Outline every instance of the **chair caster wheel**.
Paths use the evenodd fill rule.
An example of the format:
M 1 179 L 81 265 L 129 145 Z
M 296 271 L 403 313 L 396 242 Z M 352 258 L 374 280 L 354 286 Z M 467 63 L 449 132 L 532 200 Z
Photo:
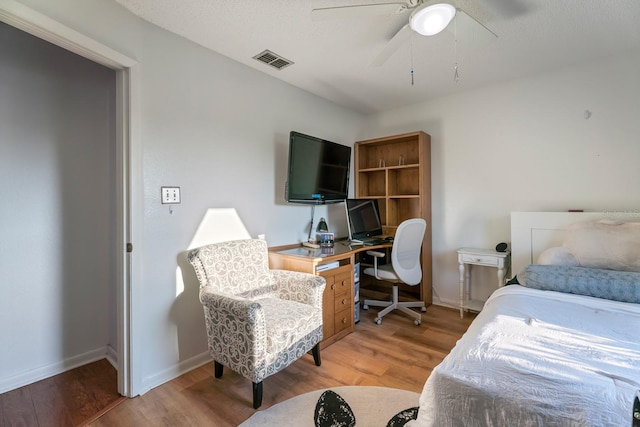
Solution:
M 416 319 L 415 321 L 414 319 L 414 324 L 417 326 L 421 325 L 421 321 Z
M 422 313 L 423 311 L 423 313 L 427 311 L 426 307 L 421 307 L 420 309 Z
M 369 306 L 365 304 L 365 305 L 362 306 L 363 310 L 368 310 L 369 308 Z
M 376 318 L 375 321 L 376 324 L 379 325 L 381 324 L 382 320 L 381 318 Z

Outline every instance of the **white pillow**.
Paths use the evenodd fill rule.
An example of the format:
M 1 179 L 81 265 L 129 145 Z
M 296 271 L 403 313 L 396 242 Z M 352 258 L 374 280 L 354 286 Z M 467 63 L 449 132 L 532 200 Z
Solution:
M 617 222 L 604 220 L 593 222 L 584 222 L 572 224 L 569 228 L 567 236 L 562 245 L 574 255 L 580 266 L 615 270 L 640 272 L 640 222 Z
M 577 266 L 581 266 L 574 254 L 564 247 L 553 247 L 547 249 L 540 254 L 537 260 L 536 264 L 547 265 Z

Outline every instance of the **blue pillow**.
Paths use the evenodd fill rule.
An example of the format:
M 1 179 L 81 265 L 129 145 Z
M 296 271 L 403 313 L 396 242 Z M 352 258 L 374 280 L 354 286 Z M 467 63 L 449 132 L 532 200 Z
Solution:
M 543 290 L 549 290 L 589 296 L 623 302 L 640 303 L 640 273 L 636 272 L 618 271 L 594 268 L 552 265 L 538 265 L 532 264 L 525 267 L 517 276 L 519 284 L 525 287 Z

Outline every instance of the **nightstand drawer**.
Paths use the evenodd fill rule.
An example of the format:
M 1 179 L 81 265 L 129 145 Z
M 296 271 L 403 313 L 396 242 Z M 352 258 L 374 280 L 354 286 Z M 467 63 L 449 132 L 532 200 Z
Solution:
M 461 261 L 464 263 L 476 264 L 480 264 L 488 266 L 498 266 L 499 262 L 499 258 L 492 256 L 485 255 L 467 254 L 461 254 Z

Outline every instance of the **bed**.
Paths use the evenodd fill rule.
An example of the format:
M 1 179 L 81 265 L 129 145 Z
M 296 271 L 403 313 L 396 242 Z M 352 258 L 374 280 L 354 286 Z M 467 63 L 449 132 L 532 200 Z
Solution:
M 513 272 L 517 274 L 513 283 L 494 292 L 467 331 L 447 357 L 431 373 L 421 394 L 418 418 L 409 425 L 417 426 L 631 426 L 640 388 L 640 275 L 636 268 L 640 267 L 640 218 L 618 217 L 605 213 L 512 213 L 512 234 Z M 539 258 L 544 265 L 534 265 Z

